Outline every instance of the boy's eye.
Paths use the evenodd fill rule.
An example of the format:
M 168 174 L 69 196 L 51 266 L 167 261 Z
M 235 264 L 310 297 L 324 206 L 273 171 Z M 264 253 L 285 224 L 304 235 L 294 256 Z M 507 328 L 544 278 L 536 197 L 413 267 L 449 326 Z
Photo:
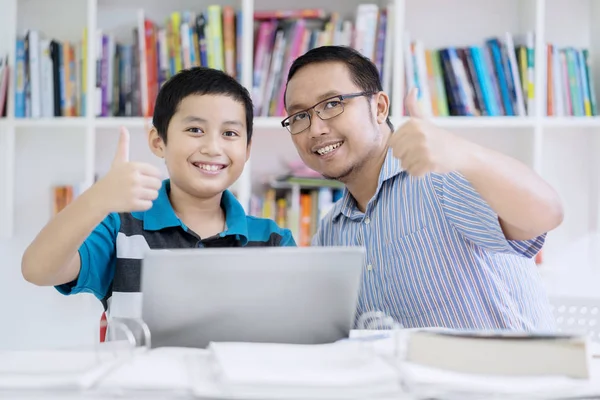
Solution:
M 202 129 L 201 128 L 197 128 L 193 127 L 192 128 L 188 128 L 187 131 L 194 133 L 203 133 Z
M 223 134 L 226 136 L 232 137 L 239 136 L 237 132 L 231 131 L 225 131 Z

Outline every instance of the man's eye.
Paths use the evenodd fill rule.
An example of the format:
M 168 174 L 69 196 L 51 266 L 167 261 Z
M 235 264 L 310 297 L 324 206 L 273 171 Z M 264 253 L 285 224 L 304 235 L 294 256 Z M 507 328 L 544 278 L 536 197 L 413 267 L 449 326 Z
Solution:
M 341 102 L 337 100 L 333 100 L 326 103 L 325 108 L 329 108 L 329 109 L 338 107 L 341 103 Z
M 303 120 L 304 119 L 307 117 L 307 113 L 299 113 L 292 117 L 292 123 Z

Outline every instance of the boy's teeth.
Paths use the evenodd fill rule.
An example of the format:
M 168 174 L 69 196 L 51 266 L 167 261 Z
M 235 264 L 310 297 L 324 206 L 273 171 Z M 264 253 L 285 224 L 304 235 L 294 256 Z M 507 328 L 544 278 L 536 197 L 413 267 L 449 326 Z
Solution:
M 323 155 L 328 153 L 339 147 L 342 143 L 343 142 L 341 142 L 331 145 L 329 145 L 325 147 L 318 150 L 316 151 L 321 155 Z
M 216 165 L 196 164 L 198 168 L 210 171 L 215 171 L 219 169 L 220 169 L 220 167 Z

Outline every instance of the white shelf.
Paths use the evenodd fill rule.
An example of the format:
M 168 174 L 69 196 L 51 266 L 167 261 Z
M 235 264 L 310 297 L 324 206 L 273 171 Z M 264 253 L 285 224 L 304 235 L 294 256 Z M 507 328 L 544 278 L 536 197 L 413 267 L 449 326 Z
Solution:
M 543 119 L 543 123 L 544 127 L 551 128 L 556 127 L 579 128 L 600 128 L 600 117 L 547 117 Z
M 436 125 L 445 128 L 462 128 L 475 129 L 498 128 L 533 128 L 536 124 L 536 119 L 529 117 L 470 117 L 453 116 L 449 117 L 434 117 L 429 120 Z M 392 117 L 395 127 L 398 127 L 406 121 L 407 117 L 402 117 L 398 119 Z
M 585 128 L 600 128 L 600 117 L 545 117 L 538 119 L 531 117 L 466 117 L 434 117 L 430 119 L 435 125 L 446 128 L 485 129 L 511 128 L 560 127 Z M 0 118 L 0 127 L 6 127 L 12 125 L 18 128 L 38 127 L 42 128 L 65 127 L 79 127 L 84 128 L 89 126 L 98 129 L 117 129 L 122 126 L 131 129 L 148 129 L 151 124 L 151 118 L 135 117 L 104 117 L 93 118 L 88 121 L 85 117 L 63 117 L 59 118 L 21 119 Z M 282 117 L 256 117 L 254 121 L 254 130 L 277 129 L 284 129 L 281 125 Z M 399 118 L 391 118 L 394 126 L 398 127 L 407 120 L 406 116 Z
M 151 125 L 151 118 L 135 117 L 110 117 L 102 118 L 101 117 L 93 119 L 93 126 L 97 128 L 112 128 L 117 129 L 123 126 L 129 129 L 148 129 Z
M 41 118 L 37 119 L 25 118 L 17 118 L 12 120 L 12 122 L 16 128 L 33 128 L 37 127 L 42 128 L 65 127 L 76 127 L 85 128 L 88 123 L 86 118 L 82 117 L 58 117 L 56 118 Z

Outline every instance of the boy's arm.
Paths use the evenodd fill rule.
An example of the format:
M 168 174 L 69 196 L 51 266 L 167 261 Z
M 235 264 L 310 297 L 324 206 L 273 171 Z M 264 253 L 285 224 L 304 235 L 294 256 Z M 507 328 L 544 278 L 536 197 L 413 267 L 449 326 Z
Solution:
M 22 274 L 26 280 L 38 285 L 58 285 L 70 282 L 77 278 L 81 267 L 78 250 L 87 237 L 104 218 L 112 212 L 128 212 L 149 209 L 161 186 L 160 173 L 155 167 L 145 164 L 129 162 L 129 133 L 123 129 L 120 137 L 116 155 L 110 170 L 104 177 L 51 220 L 42 230 L 26 250 L 22 259 Z
M 98 202 L 96 191 L 101 187 L 92 187 L 63 210 L 44 227 L 26 250 L 22 259 L 22 274 L 26 280 L 37 285 L 48 286 L 60 285 L 75 280 L 78 276 L 81 264 L 78 249 L 93 230 L 105 218 L 107 214 Z

